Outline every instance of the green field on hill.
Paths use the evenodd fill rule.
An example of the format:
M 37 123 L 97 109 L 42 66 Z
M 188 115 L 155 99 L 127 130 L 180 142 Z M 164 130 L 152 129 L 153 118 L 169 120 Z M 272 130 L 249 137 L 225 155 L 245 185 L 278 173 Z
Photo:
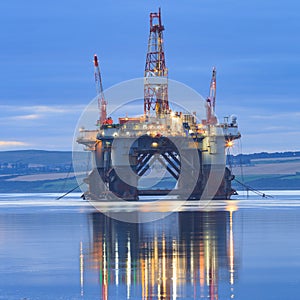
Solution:
M 47 193 L 49 192 L 64 193 L 76 187 L 77 183 L 73 173 L 72 164 L 72 152 L 29 150 L 22 151 L 4 151 L 0 152 L 0 193 L 19 193 L 34 192 L 39 193 L 43 192 Z M 298 153 L 288 152 L 282 153 L 268 153 L 240 155 L 232 158 L 238 161 L 245 161 L 240 166 L 236 165 L 233 170 L 237 180 L 240 181 L 254 189 L 261 190 L 300 190 L 300 162 Z M 238 182 L 234 181 L 232 183 L 234 189 L 240 190 L 244 188 Z M 86 152 L 80 155 L 83 167 L 86 163 Z M 81 192 L 78 188 L 76 191 Z

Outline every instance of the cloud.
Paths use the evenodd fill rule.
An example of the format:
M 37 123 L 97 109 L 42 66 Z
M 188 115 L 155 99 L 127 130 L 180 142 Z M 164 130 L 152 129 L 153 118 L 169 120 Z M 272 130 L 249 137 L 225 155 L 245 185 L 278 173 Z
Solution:
M 246 153 L 262 152 L 264 151 L 271 152 L 278 151 L 282 152 L 287 151 L 299 151 L 299 143 L 297 142 L 300 138 L 300 131 L 296 131 L 294 132 L 283 132 L 279 135 L 280 134 L 275 134 L 271 132 L 242 133 L 242 139 L 236 143 L 237 153 L 241 152 Z M 242 144 L 242 150 L 240 145 L 238 144 Z
M 31 105 L 26 106 L 8 105 L 0 105 L 0 109 L 1 111 L 14 112 L 28 112 L 32 115 L 43 114 L 57 114 L 72 113 L 76 113 L 80 112 L 84 109 L 86 105 L 35 105 L 31 106 Z
M 22 122 L 22 126 L 33 126 L 33 124 L 38 125 L 42 125 L 51 120 L 55 120 L 63 118 L 67 119 L 77 117 L 77 119 L 84 110 L 85 105 L 62 105 L 56 106 L 46 105 L 40 106 L 30 105 L 26 106 L 6 105 L 0 105 L 0 110 L 2 113 L 0 116 L 0 124 L 9 127 L 14 127 L 14 124 L 19 124 L 19 122 Z
M 24 142 L 18 141 L 6 141 L 0 140 L 0 148 L 6 148 L 17 147 L 21 147 L 28 146 L 29 144 Z
M 67 106 L 26 106 L 20 107 L 21 110 L 26 111 L 33 111 L 37 113 L 53 114 L 57 114 L 60 113 L 60 114 L 76 112 L 81 111 L 84 107 L 83 105 L 71 106 L 73 105 L 69 105 Z
M 12 117 L 12 119 L 19 120 L 31 120 L 40 119 L 42 116 L 38 114 L 31 114 L 27 115 L 23 115 L 17 116 Z
M 264 120 L 289 120 L 292 118 L 297 118 L 297 120 L 300 116 L 300 112 L 294 111 L 295 112 L 290 111 L 292 112 L 279 113 L 275 114 L 274 113 L 270 114 L 256 115 L 250 115 L 250 118 Z

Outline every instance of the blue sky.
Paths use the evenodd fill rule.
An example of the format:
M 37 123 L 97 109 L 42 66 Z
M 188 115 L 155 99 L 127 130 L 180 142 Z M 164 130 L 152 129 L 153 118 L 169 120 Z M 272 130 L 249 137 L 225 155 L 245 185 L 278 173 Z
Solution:
M 149 29 L 149 13 L 161 7 L 165 26 L 164 39 L 169 78 L 182 82 L 196 90 L 203 96 L 207 96 L 212 67 L 216 65 L 218 74 L 217 113 L 220 118 L 236 113 L 242 135 L 242 152 L 300 150 L 300 2 L 296 0 L 279 1 L 275 0 L 239 0 L 143 1 L 139 0 L 125 1 L 86 1 L 70 0 L 36 1 L 9 0 L 0 2 L 0 126 L 0 150 L 27 149 L 71 150 L 73 133 L 82 110 L 95 96 L 92 59 L 96 52 L 100 57 L 104 88 L 106 88 L 123 81 L 143 76 Z M 241 151 L 238 143 L 235 152 Z

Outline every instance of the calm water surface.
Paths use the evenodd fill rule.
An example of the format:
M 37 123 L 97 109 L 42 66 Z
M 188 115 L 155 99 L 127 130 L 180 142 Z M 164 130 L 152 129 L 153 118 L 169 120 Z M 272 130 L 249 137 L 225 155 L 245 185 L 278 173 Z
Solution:
M 76 193 L 57 202 L 54 194 L 18 194 L 0 195 L 0 299 L 209 299 L 299 299 L 300 289 L 300 192 L 277 192 L 272 199 L 264 199 L 252 196 L 248 199 L 240 195 L 241 200 L 214 202 L 204 209 L 194 203 L 187 203 L 184 207 L 165 218 L 154 222 L 139 224 L 116 221 L 98 212 L 86 202 L 79 200 Z M 140 207 L 135 207 L 124 213 L 131 214 L 135 217 L 142 213 Z

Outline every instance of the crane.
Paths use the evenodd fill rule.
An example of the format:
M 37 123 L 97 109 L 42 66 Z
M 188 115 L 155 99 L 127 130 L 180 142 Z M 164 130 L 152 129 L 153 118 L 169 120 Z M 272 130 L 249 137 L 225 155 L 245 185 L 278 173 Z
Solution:
M 100 114 L 100 117 L 98 121 L 97 120 L 97 125 L 102 126 L 100 125 L 104 124 L 107 118 L 107 114 L 106 109 L 107 103 L 104 96 L 102 82 L 101 74 L 97 56 L 95 53 L 94 58 L 94 71 L 95 79 L 96 89 L 98 100 L 98 106 Z
M 207 124 L 209 125 L 213 125 L 217 123 L 217 120 L 215 115 L 215 111 L 216 93 L 216 68 L 214 67 L 212 71 L 212 76 L 211 80 L 210 87 L 209 95 L 206 101 L 207 119 Z

